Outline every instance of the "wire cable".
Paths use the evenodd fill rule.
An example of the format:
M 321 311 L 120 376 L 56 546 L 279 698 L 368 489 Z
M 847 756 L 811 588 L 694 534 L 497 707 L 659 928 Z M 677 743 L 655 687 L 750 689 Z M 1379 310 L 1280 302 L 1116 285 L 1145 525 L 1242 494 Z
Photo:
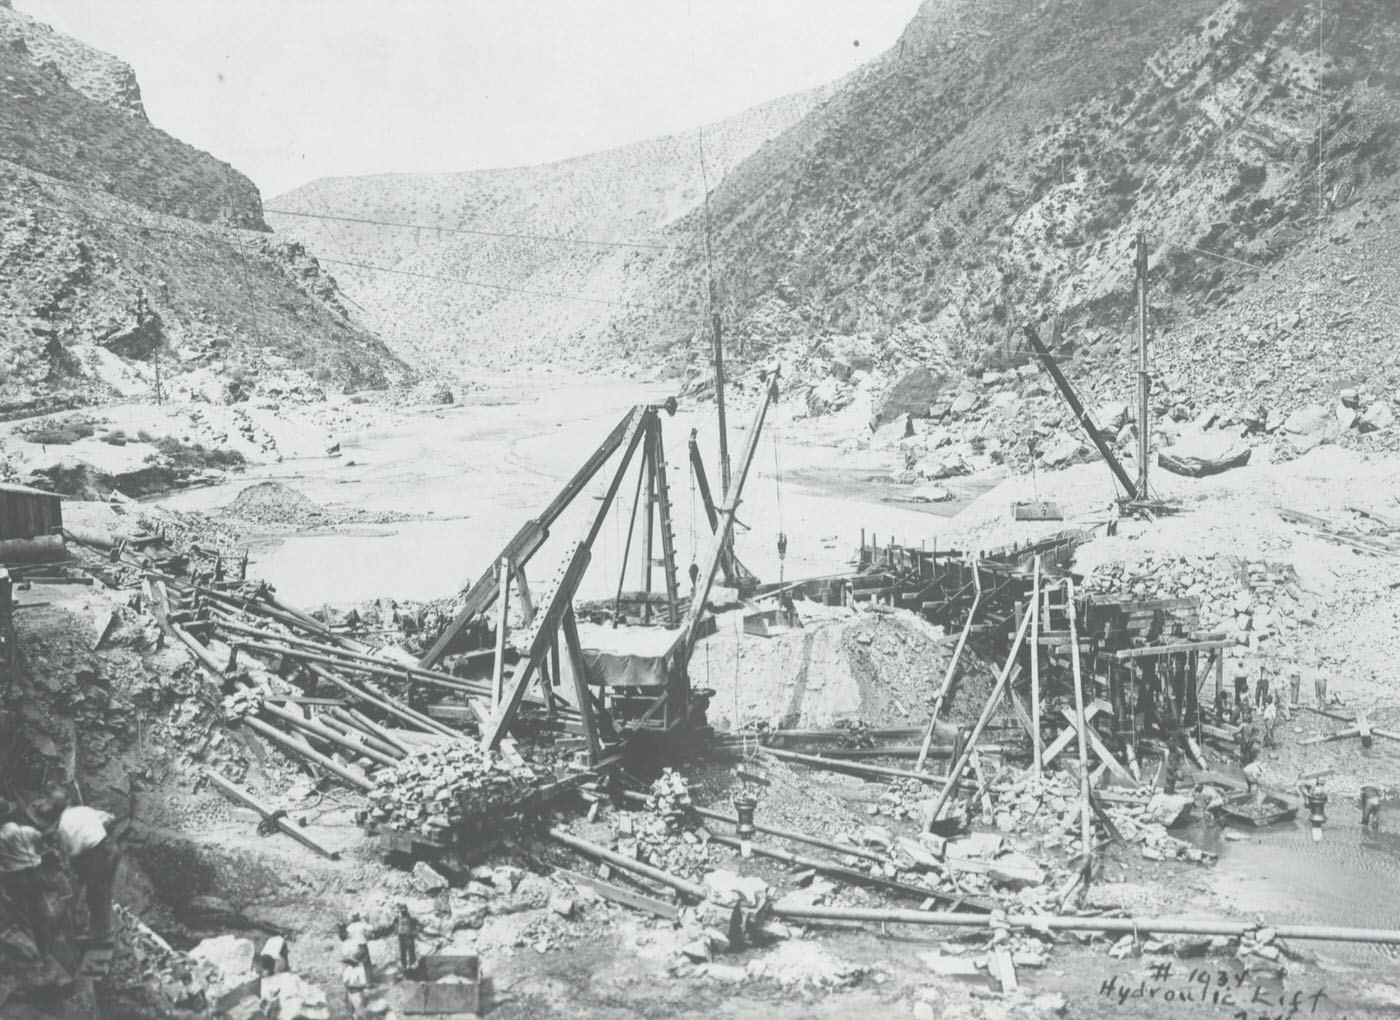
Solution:
M 698 251 L 696 247 L 652 242 L 625 240 L 608 240 L 523 232 L 487 230 L 467 227 L 410 223 L 270 208 L 264 210 L 265 214 L 405 229 L 426 230 L 502 239 L 515 239 L 596 247 L 659 250 Z

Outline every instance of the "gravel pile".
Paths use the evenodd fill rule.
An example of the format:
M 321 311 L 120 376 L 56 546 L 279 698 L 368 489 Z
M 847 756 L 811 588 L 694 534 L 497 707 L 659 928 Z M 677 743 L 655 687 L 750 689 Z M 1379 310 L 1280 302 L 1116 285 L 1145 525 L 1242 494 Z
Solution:
M 275 481 L 266 481 L 244 488 L 224 509 L 227 514 L 244 522 L 267 525 L 286 525 L 302 527 L 325 523 L 329 516 L 327 511 L 296 489 Z

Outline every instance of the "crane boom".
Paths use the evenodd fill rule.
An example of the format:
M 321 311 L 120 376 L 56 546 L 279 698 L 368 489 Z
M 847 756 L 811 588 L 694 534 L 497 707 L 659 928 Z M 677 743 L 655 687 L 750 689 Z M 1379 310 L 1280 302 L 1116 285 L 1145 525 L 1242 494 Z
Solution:
M 1074 415 L 1128 494 L 1136 494 L 1138 498 L 1146 498 L 1146 492 L 1139 493 L 1137 485 L 1113 451 L 1111 446 L 1091 418 L 1074 388 L 1055 363 L 1055 359 L 1040 339 L 1033 325 L 1028 323 L 1023 326 L 1023 334 L 1070 407 Z M 1139 422 L 1139 429 L 1147 427 L 1145 422 Z
M 778 372 L 776 368 L 767 374 L 765 394 L 756 411 L 736 473 L 718 512 L 720 520 L 706 553 L 683 627 L 684 639 L 681 661 L 687 664 L 699 634 L 700 624 L 721 558 L 732 535 L 734 520 L 747 476 L 753 462 L 762 428 L 768 410 L 778 396 Z

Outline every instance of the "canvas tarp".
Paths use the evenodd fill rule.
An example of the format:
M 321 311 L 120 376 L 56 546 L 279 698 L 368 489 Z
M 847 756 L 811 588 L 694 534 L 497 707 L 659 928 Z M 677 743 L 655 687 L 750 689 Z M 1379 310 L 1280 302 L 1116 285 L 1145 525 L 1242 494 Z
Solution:
M 580 623 L 579 629 L 588 683 L 613 687 L 636 686 L 663 686 L 667 683 L 683 638 L 683 630 L 657 627 L 617 627 Z

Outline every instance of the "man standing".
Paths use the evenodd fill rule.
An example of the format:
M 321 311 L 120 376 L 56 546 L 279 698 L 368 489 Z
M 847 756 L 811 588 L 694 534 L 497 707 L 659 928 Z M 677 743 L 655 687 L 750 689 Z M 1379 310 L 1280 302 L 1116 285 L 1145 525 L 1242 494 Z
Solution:
M 42 835 L 39 830 L 29 825 L 15 804 L 0 798 L 0 887 L 20 911 L 32 930 L 36 947 L 42 957 L 48 951 L 53 923 L 39 868 L 42 861 Z
M 1256 707 L 1262 709 L 1268 700 L 1270 680 L 1264 666 L 1261 665 L 1259 678 L 1256 685 L 1255 698 Z
M 1238 711 L 1243 712 L 1248 703 L 1249 692 L 1247 675 L 1242 670 L 1238 670 L 1234 678 L 1235 696 L 1235 704 Z
M 411 914 L 406 904 L 399 903 L 395 927 L 398 940 L 401 977 L 407 975 L 410 969 L 417 964 L 416 947 L 416 937 L 418 929 L 418 922 Z
M 1275 747 L 1275 730 L 1278 713 L 1276 699 L 1271 695 L 1266 698 L 1262 717 L 1264 732 L 1264 747 L 1269 748 Z
M 1325 709 L 1327 700 L 1327 677 L 1325 671 L 1318 667 L 1315 671 L 1315 693 L 1318 709 Z
M 1301 707 L 1301 671 L 1296 668 L 1291 671 L 1290 678 L 1290 701 L 1292 711 L 1297 712 Z
M 365 1015 L 365 1001 L 367 989 L 369 984 L 366 965 L 363 958 L 353 957 L 347 953 L 341 957 L 345 965 L 342 975 L 342 983 L 346 993 L 350 1016 L 355 1019 Z
M 108 832 L 114 820 L 112 814 L 86 806 L 68 806 L 66 793 L 55 791 L 45 801 L 40 811 L 41 820 L 50 825 L 56 822 L 59 845 L 85 890 L 90 919 L 90 936 L 103 940 L 110 935 L 110 925 L 112 888 L 122 855 Z

